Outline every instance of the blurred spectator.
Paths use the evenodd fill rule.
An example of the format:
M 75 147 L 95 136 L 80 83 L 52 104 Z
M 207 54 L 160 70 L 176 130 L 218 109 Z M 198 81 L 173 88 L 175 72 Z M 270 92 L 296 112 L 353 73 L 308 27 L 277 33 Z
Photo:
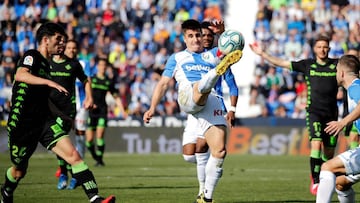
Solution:
M 204 12 L 204 20 L 210 21 L 215 20 L 222 20 L 222 15 L 220 6 L 218 1 L 209 1 Z
M 31 24 L 33 20 L 33 19 L 37 19 L 40 15 L 41 16 L 42 9 L 40 3 L 39 5 L 38 0 L 30 0 L 29 4 L 26 8 L 24 15 L 26 19 L 27 22 Z
M 154 70 L 163 70 L 167 59 L 168 59 L 169 56 L 166 47 L 161 47 L 159 51 L 158 51 L 155 56 L 154 67 L 153 65 Z
M 284 105 L 279 105 L 274 111 L 274 116 L 281 118 L 285 118 L 288 117 L 287 112 L 287 111 Z
M 304 119 L 306 116 L 307 97 L 307 91 L 305 88 L 298 93 L 297 94 L 295 101 L 294 111 L 292 112 L 291 117 L 291 118 L 295 118 Z
M 250 89 L 250 93 L 249 108 L 251 109 L 250 111 L 252 115 L 249 116 L 254 117 L 268 116 L 268 111 L 266 105 L 266 99 L 263 94 L 262 95 L 259 91 L 259 88 L 253 87 L 251 88 Z
M 13 5 L 10 0 L 3 0 L 3 2 L 0 6 L 0 21 L 15 21 L 17 16 L 16 15 L 15 9 Z
M 21 57 L 24 53 L 25 52 L 30 49 L 35 49 L 35 43 L 33 43 L 33 42 L 27 34 L 24 38 L 24 40 L 19 41 L 19 54 Z
M 181 7 L 177 13 L 175 15 L 175 23 L 181 23 L 185 21 L 186 20 L 190 19 L 190 15 L 188 11 L 184 8 L 186 7 Z
M 48 5 L 44 7 L 42 14 L 42 18 L 45 19 L 50 20 L 48 21 L 53 21 L 57 18 L 58 14 L 58 11 L 55 4 L 54 0 L 49 0 Z
M 329 44 L 331 48 L 329 52 L 329 57 L 332 58 L 338 58 L 342 56 L 345 52 L 346 44 L 346 42 L 344 38 L 343 32 L 341 30 L 337 30 L 339 31 L 333 33 L 331 39 L 330 44 Z
M 166 115 L 173 116 L 177 113 L 179 112 L 179 107 L 177 101 L 177 91 L 175 86 L 175 82 L 176 81 L 172 80 L 169 85 L 167 92 L 165 94 L 165 103 L 164 101 L 165 111 Z
M 298 60 L 300 55 L 302 51 L 302 46 L 300 42 L 295 39 L 295 34 L 290 34 L 287 42 L 285 42 L 284 47 L 284 51 L 285 57 L 289 59 L 290 60 L 294 60 L 294 61 Z
M 286 33 L 287 31 L 287 25 L 286 20 L 281 18 L 280 14 L 277 12 L 273 14 L 273 17 L 271 21 L 270 22 L 270 29 L 271 33 Z
M 71 5 L 65 5 L 61 7 L 58 13 L 59 21 L 59 23 L 63 25 L 65 28 L 67 24 L 71 24 L 75 22 L 74 19 L 75 21 L 74 17 L 73 12 L 71 9 Z

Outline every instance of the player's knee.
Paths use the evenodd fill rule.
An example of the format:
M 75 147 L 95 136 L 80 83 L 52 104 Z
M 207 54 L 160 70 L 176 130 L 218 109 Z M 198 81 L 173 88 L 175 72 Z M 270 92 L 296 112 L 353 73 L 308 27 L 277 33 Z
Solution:
M 192 163 L 196 163 L 196 156 L 194 155 L 187 155 L 183 154 L 183 157 L 186 162 Z
M 26 170 L 21 170 L 15 169 L 14 174 L 14 179 L 19 182 L 22 178 L 24 178 L 27 172 Z
M 328 163 L 330 162 L 324 162 L 321 166 L 321 170 L 326 171 L 332 171 L 331 168 L 332 170 L 331 166 L 332 165 Z
M 221 159 L 225 158 L 226 154 L 226 150 L 224 148 L 223 150 L 212 152 L 212 156 L 214 156 L 216 158 L 223 158 Z
M 77 150 L 75 148 L 67 155 L 69 156 L 64 158 L 68 164 L 69 163 L 71 165 L 73 165 L 81 161 L 82 161 L 82 160 Z

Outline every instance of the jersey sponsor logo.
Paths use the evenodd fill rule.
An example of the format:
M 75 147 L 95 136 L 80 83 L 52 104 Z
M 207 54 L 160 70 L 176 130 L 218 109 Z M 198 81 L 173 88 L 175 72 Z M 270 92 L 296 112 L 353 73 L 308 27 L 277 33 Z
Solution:
M 59 76 L 70 77 L 71 75 L 71 73 L 61 72 L 51 72 L 50 75 L 53 76 Z
M 34 60 L 32 56 L 26 56 L 24 59 L 24 60 L 23 64 L 26 65 L 32 66 L 33 64 L 33 62 Z
M 210 67 L 201 65 L 186 65 L 185 68 L 187 71 L 209 71 L 210 69 Z
M 310 70 L 310 76 L 314 76 L 327 77 L 336 77 L 336 72 L 319 72 L 314 70 Z

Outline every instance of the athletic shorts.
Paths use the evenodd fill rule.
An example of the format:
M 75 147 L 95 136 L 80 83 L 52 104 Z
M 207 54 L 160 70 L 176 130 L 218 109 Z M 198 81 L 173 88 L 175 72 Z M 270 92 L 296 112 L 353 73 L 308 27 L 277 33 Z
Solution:
M 358 131 L 355 125 L 354 126 L 352 122 L 351 124 L 347 125 L 344 130 L 345 134 L 344 132 L 344 136 L 348 137 L 350 134 L 350 133 L 354 133 L 358 134 Z
M 87 128 L 87 120 L 89 116 L 89 112 L 84 108 L 80 108 L 77 112 L 75 119 L 75 129 L 79 130 L 80 131 L 85 131 Z
M 198 121 L 192 114 L 188 114 L 187 119 L 186 125 L 183 133 L 183 137 L 182 144 L 183 146 L 187 144 L 196 144 L 198 136 L 202 136 L 199 133 L 200 130 L 198 128 Z
M 210 127 L 215 125 L 216 126 L 222 125 L 223 126 L 227 126 L 227 123 L 225 117 L 224 118 L 225 113 L 222 109 L 221 103 L 219 98 L 214 95 L 210 94 L 207 101 L 202 110 L 197 113 L 193 114 L 194 117 L 197 118 L 198 122 L 198 137 L 203 138 L 204 138 L 204 134 Z
M 87 121 L 88 129 L 90 129 L 94 130 L 98 127 L 103 127 L 103 128 L 107 127 L 107 119 L 106 117 L 94 116 L 89 116 L 88 123 Z
M 350 150 L 348 150 L 338 155 L 338 156 L 342 161 L 345 167 L 346 173 L 349 177 L 348 179 L 352 177 L 353 181 L 358 181 L 359 179 L 360 178 L 356 175 L 360 174 L 360 147 Z
M 73 124 L 69 122 L 65 122 L 60 118 L 59 117 L 56 119 L 49 119 L 46 123 L 41 137 L 39 141 L 46 149 L 50 150 L 54 147 L 58 140 L 62 139 L 64 136 L 68 136 L 69 131 L 71 130 L 72 125 Z
M 31 123 L 22 124 L 18 123 L 16 128 L 11 128 L 11 130 L 8 130 L 8 143 L 10 158 L 13 164 L 18 168 L 22 169 L 26 169 L 28 165 L 28 161 L 36 149 L 39 140 L 42 134 L 44 127 L 46 121 L 39 121 L 39 119 L 37 123 Z
M 306 122 L 309 134 L 309 139 L 310 141 L 315 140 L 322 141 L 325 147 L 336 147 L 337 141 L 337 136 L 334 136 L 327 133 L 323 130 L 326 128 L 328 122 L 337 120 L 337 117 L 325 116 L 320 116 L 316 114 L 312 113 L 309 113 L 309 115 L 306 119 Z
M 183 146 L 187 144 L 196 144 L 197 142 L 197 138 L 201 138 L 203 139 L 205 138 L 204 135 L 199 133 L 201 130 L 199 127 L 199 125 L 198 121 L 192 114 L 188 114 L 187 119 L 186 125 L 183 133 L 183 137 L 182 144 Z M 222 125 L 221 123 L 220 125 Z M 225 119 L 225 116 L 224 117 Z M 226 122 L 226 119 L 225 120 Z

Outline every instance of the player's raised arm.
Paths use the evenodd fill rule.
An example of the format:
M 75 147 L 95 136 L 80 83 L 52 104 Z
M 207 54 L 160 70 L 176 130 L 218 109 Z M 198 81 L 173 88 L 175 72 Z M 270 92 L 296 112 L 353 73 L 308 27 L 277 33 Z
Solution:
M 284 68 L 290 69 L 291 67 L 291 61 L 289 61 L 279 58 L 272 56 L 266 53 L 261 46 L 260 47 L 257 43 L 256 43 L 249 44 L 250 47 L 253 52 L 258 55 L 262 57 L 266 60 L 273 64 L 273 65 Z
M 149 110 L 145 112 L 143 116 L 143 120 L 145 123 L 149 123 L 151 119 L 155 112 L 156 107 L 159 103 L 161 99 L 164 95 L 168 87 L 168 85 L 170 81 L 172 78 L 166 76 L 162 76 L 160 80 L 157 84 L 153 92 L 153 93 Z

